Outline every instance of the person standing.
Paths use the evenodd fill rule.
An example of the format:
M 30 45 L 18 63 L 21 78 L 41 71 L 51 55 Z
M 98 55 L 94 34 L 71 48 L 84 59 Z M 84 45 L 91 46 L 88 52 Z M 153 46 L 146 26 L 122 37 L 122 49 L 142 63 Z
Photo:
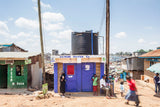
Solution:
M 124 89 L 124 84 L 123 86 L 124 82 L 122 80 L 120 83 L 120 89 L 121 97 L 124 97 L 123 94 L 125 90 Z
M 160 90 L 159 75 L 157 72 L 155 77 L 154 75 L 154 77 L 155 89 L 155 93 L 158 93 Z M 158 90 L 157 91 L 157 89 L 158 89 Z
M 139 105 L 139 101 L 137 93 L 137 89 L 135 83 L 136 82 L 132 79 L 131 78 L 130 76 L 126 76 L 127 81 L 129 88 L 129 90 L 126 96 L 125 95 L 125 99 L 128 101 L 124 104 L 129 104 L 129 101 L 135 101 L 137 107 Z
M 62 71 L 60 78 L 60 92 L 62 93 L 62 97 L 66 96 L 64 95 L 65 93 L 65 84 L 66 82 L 65 77 L 65 73 Z
M 99 96 L 98 95 L 97 89 L 98 83 L 98 79 L 96 74 L 94 74 L 93 78 L 92 76 L 93 86 L 93 95 Z

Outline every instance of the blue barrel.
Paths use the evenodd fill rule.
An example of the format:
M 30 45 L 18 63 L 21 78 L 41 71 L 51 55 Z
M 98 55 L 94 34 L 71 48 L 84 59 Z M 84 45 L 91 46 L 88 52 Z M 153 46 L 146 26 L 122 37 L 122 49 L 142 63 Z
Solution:
M 127 73 L 125 72 L 123 72 L 123 80 L 126 81 L 126 77 Z
M 120 74 L 120 79 L 123 79 L 123 73 Z

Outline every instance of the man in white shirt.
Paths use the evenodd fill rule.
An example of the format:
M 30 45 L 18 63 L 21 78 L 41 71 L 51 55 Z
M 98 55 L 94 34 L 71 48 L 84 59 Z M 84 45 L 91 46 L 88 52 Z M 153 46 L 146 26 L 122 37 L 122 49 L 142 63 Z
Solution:
M 107 87 L 106 82 L 106 76 L 104 75 L 102 79 L 100 81 L 100 88 L 102 91 L 106 91 L 106 98 L 110 98 L 110 93 L 111 91 L 109 87 Z

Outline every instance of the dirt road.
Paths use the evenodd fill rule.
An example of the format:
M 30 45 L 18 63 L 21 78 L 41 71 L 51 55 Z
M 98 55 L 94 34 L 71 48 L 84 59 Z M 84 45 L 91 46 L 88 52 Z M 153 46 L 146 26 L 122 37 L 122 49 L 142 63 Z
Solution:
M 130 105 L 125 105 L 124 102 L 125 102 L 124 98 L 120 97 L 119 90 L 119 85 L 118 82 L 115 86 L 115 93 L 117 93 L 117 98 L 109 99 L 107 99 L 103 96 L 92 96 L 92 93 L 72 93 L 70 96 L 68 92 L 66 98 L 57 97 L 53 97 L 48 99 L 36 100 L 34 96 L 32 95 L 0 95 L 0 107 L 114 107 L 130 107 L 134 106 L 134 102 L 131 102 Z M 140 95 L 140 99 L 141 103 L 140 106 L 145 107 L 160 107 L 160 98 L 154 97 L 153 95 L 155 94 L 153 90 L 154 89 L 149 88 L 144 85 L 137 83 L 138 91 Z M 125 83 L 125 88 L 128 89 L 128 87 Z

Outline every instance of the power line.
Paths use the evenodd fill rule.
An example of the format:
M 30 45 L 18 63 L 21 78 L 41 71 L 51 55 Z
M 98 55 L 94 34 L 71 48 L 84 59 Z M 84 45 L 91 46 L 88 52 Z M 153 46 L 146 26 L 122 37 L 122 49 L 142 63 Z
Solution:
M 101 33 L 103 25 L 105 22 L 105 17 L 106 13 L 105 15 L 106 7 L 105 9 L 106 5 L 106 1 L 104 0 L 104 4 L 102 14 L 100 22 L 99 31 L 99 35 Z

